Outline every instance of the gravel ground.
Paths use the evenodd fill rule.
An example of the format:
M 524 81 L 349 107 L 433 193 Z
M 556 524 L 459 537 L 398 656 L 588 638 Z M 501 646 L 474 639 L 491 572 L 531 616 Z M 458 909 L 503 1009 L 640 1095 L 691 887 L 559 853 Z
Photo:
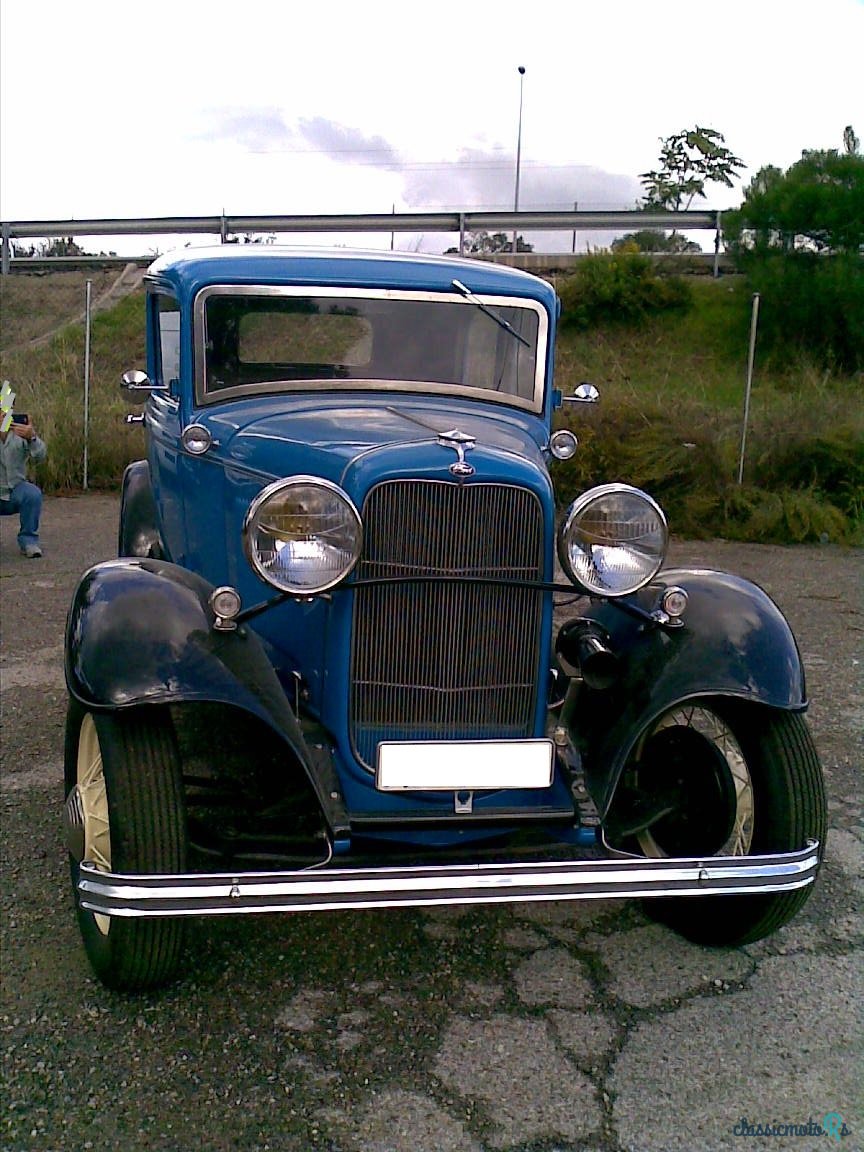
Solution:
M 826 862 L 813 896 L 797 919 L 770 939 L 740 950 L 710 951 L 687 943 L 646 919 L 637 903 L 621 902 L 231 918 L 195 922 L 183 978 L 165 991 L 135 997 L 108 993 L 90 974 L 75 928 L 60 829 L 62 731 L 65 703 L 62 667 L 62 623 L 76 579 L 88 565 L 114 555 L 117 501 L 112 495 L 46 500 L 41 562 L 18 557 L 11 518 L 0 522 L 2 637 L 2 995 L 0 1002 L 0 1147 L 7 1150 L 103 1149 L 328 1150 L 332 1152 L 484 1152 L 489 1148 L 539 1152 L 668 1152 L 675 1149 L 861 1149 L 864 1132 L 860 1087 L 862 975 L 862 797 L 864 612 L 861 551 L 677 542 L 673 562 L 734 571 L 761 582 L 787 613 L 800 641 L 813 702 L 810 718 L 827 773 L 831 825 Z M 811 1133 L 757 1138 L 746 1127 L 758 1124 L 795 1125 Z M 827 1123 L 836 1137 L 815 1135 L 815 1126 Z

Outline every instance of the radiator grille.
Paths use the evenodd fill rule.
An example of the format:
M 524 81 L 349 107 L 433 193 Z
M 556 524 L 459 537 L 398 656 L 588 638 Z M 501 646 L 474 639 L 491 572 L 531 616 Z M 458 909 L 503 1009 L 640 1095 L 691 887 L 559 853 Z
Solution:
M 509 581 L 543 578 L 543 521 L 540 500 L 526 489 L 503 485 L 402 481 L 381 484 L 370 492 L 363 510 L 365 546 L 357 571 L 358 577 L 448 576 L 445 584 L 402 583 L 356 590 L 353 625 L 350 724 L 355 756 L 370 769 L 374 767 L 378 742 L 383 739 L 443 739 L 524 738 L 533 734 L 543 593 L 505 585 Z M 458 578 L 468 576 L 494 577 L 504 584 L 466 585 Z

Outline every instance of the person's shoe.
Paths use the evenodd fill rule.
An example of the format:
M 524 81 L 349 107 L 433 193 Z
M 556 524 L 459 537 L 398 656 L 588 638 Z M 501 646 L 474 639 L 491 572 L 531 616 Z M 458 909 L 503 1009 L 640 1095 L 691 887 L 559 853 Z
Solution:
M 27 558 L 41 558 L 43 554 L 41 547 L 37 544 L 27 544 L 21 548 L 22 555 Z

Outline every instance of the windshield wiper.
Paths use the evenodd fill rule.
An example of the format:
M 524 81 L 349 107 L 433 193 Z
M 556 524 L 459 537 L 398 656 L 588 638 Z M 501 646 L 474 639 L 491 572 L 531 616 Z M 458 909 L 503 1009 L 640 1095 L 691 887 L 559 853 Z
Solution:
M 463 296 L 493 320 L 502 328 L 507 331 L 516 339 L 530 349 L 530 342 L 514 329 L 511 324 L 486 305 L 459 280 L 453 279 L 451 283 Z

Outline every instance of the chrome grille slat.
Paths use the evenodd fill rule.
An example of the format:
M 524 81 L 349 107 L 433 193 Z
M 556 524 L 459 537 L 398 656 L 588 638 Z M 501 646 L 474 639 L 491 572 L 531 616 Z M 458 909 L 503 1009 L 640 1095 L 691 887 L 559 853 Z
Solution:
M 355 755 L 367 768 L 374 768 L 377 744 L 382 739 L 478 739 L 504 735 L 519 739 L 533 734 L 543 593 L 513 585 L 524 580 L 543 578 L 543 520 L 541 503 L 528 489 L 496 484 L 463 485 L 415 480 L 385 482 L 371 491 L 364 507 L 364 552 L 357 569 L 358 578 L 446 577 L 445 583 L 398 583 L 355 590 L 349 722 Z M 460 576 L 500 579 L 502 584 L 463 584 Z

